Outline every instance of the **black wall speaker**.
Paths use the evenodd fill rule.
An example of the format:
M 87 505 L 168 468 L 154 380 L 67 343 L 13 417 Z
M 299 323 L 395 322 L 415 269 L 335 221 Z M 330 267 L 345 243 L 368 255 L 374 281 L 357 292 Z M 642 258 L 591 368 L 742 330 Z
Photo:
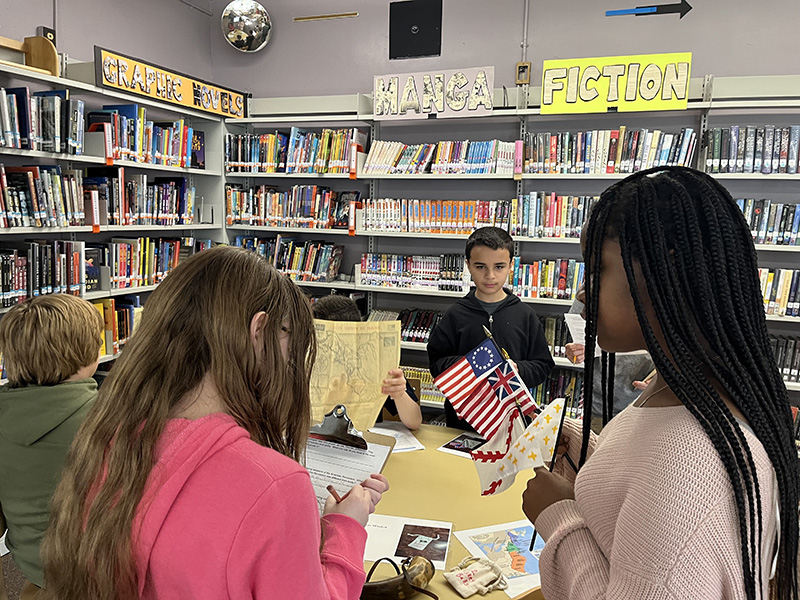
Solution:
M 389 59 L 398 59 L 437 56 L 441 55 L 442 0 L 406 0 L 390 3 L 389 20 Z

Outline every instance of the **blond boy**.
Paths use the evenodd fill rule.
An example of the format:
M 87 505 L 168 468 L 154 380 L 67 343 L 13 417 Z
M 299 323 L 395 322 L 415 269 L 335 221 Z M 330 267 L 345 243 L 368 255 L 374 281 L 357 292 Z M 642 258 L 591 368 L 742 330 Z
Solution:
M 0 321 L 0 351 L 3 357 L 8 383 L 0 388 L 0 506 L 8 529 L 6 543 L 13 558 L 29 581 L 22 590 L 21 600 L 35 597 L 44 580 L 38 550 L 48 522 L 48 504 L 57 484 L 71 442 L 97 395 L 97 385 L 92 376 L 97 367 L 103 332 L 103 321 L 98 311 L 82 298 L 65 295 L 48 295 L 31 299 L 13 307 Z

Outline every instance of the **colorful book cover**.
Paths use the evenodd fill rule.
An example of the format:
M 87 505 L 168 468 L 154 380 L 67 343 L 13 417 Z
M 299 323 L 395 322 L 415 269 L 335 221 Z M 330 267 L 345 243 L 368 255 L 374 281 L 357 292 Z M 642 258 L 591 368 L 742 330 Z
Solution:
M 204 132 L 196 130 L 192 132 L 191 155 L 191 168 L 205 169 L 205 151 Z

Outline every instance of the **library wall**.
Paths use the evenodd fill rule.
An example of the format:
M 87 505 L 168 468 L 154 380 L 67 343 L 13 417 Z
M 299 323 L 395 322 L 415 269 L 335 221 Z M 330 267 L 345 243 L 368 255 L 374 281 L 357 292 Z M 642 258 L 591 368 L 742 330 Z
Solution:
M 53 26 L 54 4 L 56 8 L 56 30 L 58 50 L 66 53 L 72 58 L 83 61 L 93 61 L 93 46 L 97 45 L 155 63 L 198 78 L 212 80 L 209 16 L 177 0 L 25 0 L 1 0 L 0 5 L 0 36 L 21 40 L 25 37 L 35 35 L 37 25 Z M 219 34 L 218 14 L 214 22 L 217 27 L 213 33 Z M 202 0 L 190 0 L 199 7 L 203 5 Z M 205 9 L 209 9 L 209 1 L 205 1 Z
M 53 26 L 55 5 L 59 50 L 81 60 L 91 60 L 94 43 L 237 89 L 250 90 L 256 97 L 340 94 L 371 91 L 373 74 L 494 65 L 496 86 L 514 86 L 514 65 L 520 59 L 524 0 L 443 0 L 442 57 L 388 61 L 388 0 L 262 0 L 276 25 L 269 46 L 255 54 L 241 54 L 222 40 L 219 17 L 228 0 L 186 0 L 191 4 L 212 13 L 211 17 L 179 0 L 4 0 L 0 35 L 18 39 L 34 34 L 37 25 Z M 680 51 L 693 51 L 693 73 L 698 76 L 709 73 L 719 76 L 795 73 L 796 23 L 800 22 L 800 4 L 793 0 L 706 0 L 694 2 L 692 11 L 682 20 L 675 15 L 606 17 L 605 10 L 637 6 L 635 2 L 598 3 L 594 0 L 537 0 L 531 2 L 528 58 L 532 63 L 532 82 L 540 80 L 543 59 Z M 358 10 L 360 17 L 294 24 L 293 17 Z
M 514 66 L 520 59 L 524 0 L 443 0 L 442 57 L 388 61 L 388 1 L 368 0 L 273 0 L 264 2 L 275 23 L 274 37 L 262 52 L 245 56 L 229 47 L 216 30 L 218 22 L 213 18 L 212 49 L 214 82 L 251 90 L 256 97 L 338 94 L 372 91 L 372 75 L 487 65 L 495 65 L 495 86 L 514 86 Z M 532 0 L 530 4 L 528 60 L 532 61 L 532 82 L 541 80 L 541 64 L 543 59 L 684 51 L 694 52 L 692 70 L 698 77 L 710 72 L 717 76 L 796 74 L 797 24 L 800 20 L 800 4 L 794 0 L 714 0 L 690 1 L 694 9 L 681 20 L 677 15 L 605 17 L 605 10 L 640 6 L 638 2 L 617 0 Z M 361 15 L 357 18 L 295 24 L 292 17 L 357 10 Z M 228 0 L 212 0 L 214 15 L 218 15 Z

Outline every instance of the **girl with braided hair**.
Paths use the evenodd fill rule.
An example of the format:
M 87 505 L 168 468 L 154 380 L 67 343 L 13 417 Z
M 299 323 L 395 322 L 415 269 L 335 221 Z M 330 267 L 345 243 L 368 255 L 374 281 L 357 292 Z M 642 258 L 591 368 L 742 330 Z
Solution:
M 577 477 L 556 460 L 554 473 L 539 468 L 523 496 L 523 510 L 547 542 L 539 563 L 546 600 L 613 599 L 748 599 L 798 600 L 798 469 L 787 393 L 769 344 L 753 242 L 744 217 L 727 191 L 710 176 L 683 167 L 661 167 L 636 173 L 607 189 L 594 209 L 581 240 L 587 271 L 584 294 L 586 327 L 586 382 L 592 382 L 596 344 L 609 353 L 604 359 L 602 403 L 611 407 L 613 400 L 613 353 L 647 349 L 658 373 L 639 399 L 610 422 L 598 438 L 590 430 L 590 421 L 565 423 L 562 448 L 580 465 Z M 584 414 L 592 414 L 592 383 L 585 386 Z

